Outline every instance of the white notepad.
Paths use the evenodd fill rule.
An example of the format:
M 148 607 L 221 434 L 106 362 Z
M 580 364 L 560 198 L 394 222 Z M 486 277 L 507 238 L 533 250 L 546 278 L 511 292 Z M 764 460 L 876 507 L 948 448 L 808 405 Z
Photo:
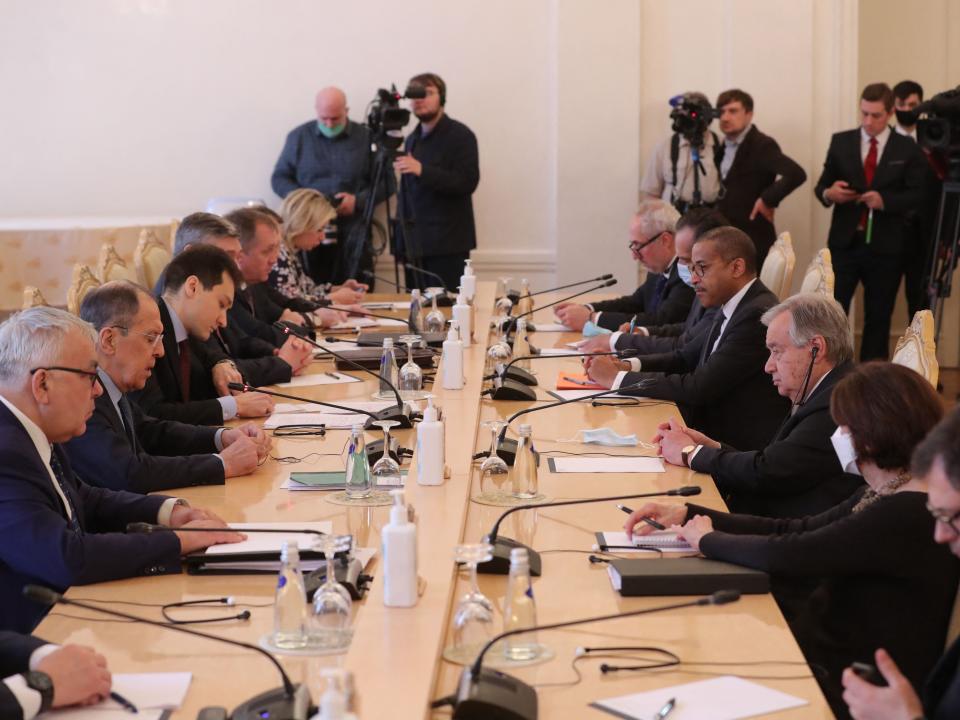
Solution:
M 231 527 L 240 531 L 247 529 L 289 529 L 291 533 L 250 533 L 244 541 L 237 543 L 215 545 L 207 548 L 205 552 L 209 555 L 227 555 L 240 553 L 273 552 L 279 553 L 283 542 L 296 542 L 298 547 L 302 551 L 313 550 L 317 540 L 317 535 L 291 532 L 296 529 L 308 529 L 326 533 L 332 532 L 332 522 L 326 521 L 288 522 L 230 523 Z
M 294 377 L 288 382 L 275 384 L 279 388 L 295 388 L 309 386 L 350 383 L 357 382 L 361 382 L 359 378 L 340 372 L 331 371 L 331 376 L 324 373 L 315 373 Z
M 597 550 L 604 550 L 608 548 L 614 548 L 610 551 L 618 553 L 646 552 L 645 548 L 653 547 L 665 552 L 687 553 L 695 551 L 686 541 L 678 537 L 677 533 L 668 531 L 655 531 L 647 535 L 635 535 L 631 538 L 622 531 L 605 531 L 597 534 L 602 536 L 603 543 L 593 546 Z
M 165 710 L 178 709 L 182 704 L 187 692 L 193 675 L 188 672 L 171 672 L 169 673 L 141 673 L 129 674 L 117 673 L 112 675 L 112 690 L 131 702 L 139 709 L 137 714 L 131 714 L 112 698 L 93 706 L 52 711 L 38 716 L 46 720 L 54 718 L 68 720 L 100 720 L 106 718 L 112 720 L 124 720 L 132 717 L 142 720 L 159 718 Z
M 363 414 L 352 414 L 337 412 L 311 412 L 307 413 L 275 413 L 264 421 L 263 428 L 269 430 L 288 425 L 325 425 L 327 429 L 344 429 L 351 428 L 355 424 L 364 424 L 370 416 Z
M 357 414 L 352 412 L 310 403 L 277 403 L 274 408 L 274 414 L 285 414 L 292 413 L 305 414 L 323 413 L 334 414 Z M 357 411 L 376 412 L 397 405 L 394 400 L 361 401 L 349 399 L 335 400 L 335 404 Z
M 664 473 L 665 469 L 662 460 L 656 457 L 617 457 L 611 458 L 578 456 L 580 457 L 564 457 L 550 458 L 551 469 L 557 473 Z
M 593 396 L 603 391 L 598 389 L 580 390 L 555 390 L 547 390 L 547 393 L 562 400 L 577 400 Z M 618 393 L 611 393 L 596 398 L 599 402 L 608 398 L 636 398 L 637 396 L 626 395 Z
M 535 332 L 571 332 L 572 329 L 560 323 L 556 323 L 537 321 L 533 322 Z
M 621 696 L 593 702 L 591 706 L 621 718 L 641 720 L 652 718 L 671 698 L 677 701 L 669 716 L 669 720 L 734 720 L 768 714 L 808 704 L 806 700 L 733 676 L 723 676 L 645 692 Z

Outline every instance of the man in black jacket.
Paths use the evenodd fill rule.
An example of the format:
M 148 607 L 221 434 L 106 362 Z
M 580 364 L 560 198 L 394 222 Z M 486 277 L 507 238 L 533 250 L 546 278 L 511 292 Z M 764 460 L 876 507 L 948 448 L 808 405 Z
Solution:
M 774 222 L 775 210 L 786 196 L 806 181 L 806 173 L 796 162 L 782 152 L 777 142 L 753 125 L 753 98 L 747 93 L 737 88 L 723 92 L 718 96 L 716 107 L 720 111 L 719 126 L 725 137 L 716 155 L 724 189 L 718 198 L 716 206 L 729 220 L 731 224 L 747 233 L 756 245 L 758 267 L 762 267 L 765 258 L 776 237 Z
M 448 289 L 456 287 L 469 253 L 477 245 L 471 196 L 479 183 L 479 163 L 476 136 L 467 126 L 445 114 L 446 84 L 437 74 L 425 73 L 411 78 L 409 85 L 423 87 L 427 96 L 412 101 L 412 110 L 420 122 L 405 142 L 405 154 L 395 160 L 394 169 L 401 174 L 399 224 L 401 246 L 398 250 L 404 260 L 440 276 Z M 409 272 L 406 286 L 424 288 L 435 283 L 421 273 Z
M 635 260 L 643 265 L 647 272 L 646 281 L 631 295 L 589 304 L 563 303 L 555 308 L 558 320 L 573 330 L 581 331 L 589 319 L 605 329 L 615 330 L 625 323 L 636 325 L 658 325 L 680 321 L 687 315 L 694 295 L 692 288 L 683 282 L 679 275 L 675 239 L 679 214 L 673 206 L 660 199 L 645 202 L 631 220 L 629 248 Z
M 630 371 L 631 365 L 622 365 L 606 356 L 590 357 L 586 364 L 589 376 L 603 387 L 620 388 L 643 381 L 642 388 L 629 390 L 627 394 L 676 401 L 687 424 L 700 428 L 710 436 L 737 447 L 759 450 L 769 444 L 789 405 L 768 381 L 763 371 L 767 355 L 761 318 L 764 312 L 777 303 L 777 298 L 757 279 L 753 241 L 739 229 L 728 226 L 711 230 L 696 240 L 692 253 L 693 283 L 703 307 L 719 307 L 707 332 L 701 332 L 673 352 L 639 357 L 640 372 Z M 744 407 L 751 409 L 748 422 L 744 416 Z
M 785 418 L 771 443 L 761 451 L 738 451 L 674 420 L 661 425 L 657 438 L 665 461 L 712 475 L 731 512 L 785 518 L 794 518 L 817 514 L 838 505 L 863 484 L 859 477 L 845 473 L 838 460 L 831 441 L 836 425 L 830 415 L 830 397 L 833 388 L 852 366 L 853 342 L 846 316 L 836 300 L 817 294 L 795 295 L 767 311 L 760 320 L 767 326 L 766 340 L 769 356 L 765 368 L 781 396 L 792 401 L 791 412 Z
M 864 288 L 864 323 L 860 360 L 887 359 L 889 352 L 890 321 L 902 272 L 907 215 L 922 204 L 926 162 L 917 146 L 908 138 L 892 132 L 888 124 L 893 111 L 893 93 L 886 84 L 878 83 L 864 87 L 860 103 L 861 128 L 834 134 L 832 138 L 822 172 L 814 193 L 823 206 L 834 207 L 828 241 L 836 277 L 835 296 L 847 312 L 857 286 L 862 281 Z
M 65 447 L 72 464 L 86 481 L 97 486 L 143 493 L 184 486 L 223 484 L 225 478 L 249 474 L 268 452 L 270 441 L 262 430 L 251 424 L 231 429 L 216 429 L 148 417 L 125 393 L 143 388 L 156 362 L 164 354 L 161 316 L 155 300 L 139 286 L 126 281 L 114 281 L 90 291 L 81 305 L 81 318 L 91 323 L 98 334 L 97 351 L 99 380 L 106 391 L 95 399 L 95 409 L 84 434 L 71 440 Z

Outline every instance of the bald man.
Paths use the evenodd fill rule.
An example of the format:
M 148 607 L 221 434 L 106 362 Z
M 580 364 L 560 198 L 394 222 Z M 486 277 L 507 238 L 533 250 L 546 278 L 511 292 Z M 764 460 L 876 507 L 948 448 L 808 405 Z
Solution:
M 314 188 L 330 198 L 340 199 L 337 219 L 327 230 L 326 241 L 307 254 L 306 261 L 307 271 L 316 282 L 341 284 L 348 278 L 360 276 L 364 270 L 373 271 L 373 256 L 364 234 L 361 220 L 365 206 L 370 201 L 373 166 L 370 136 L 366 126 L 349 120 L 346 94 L 339 88 L 327 87 L 317 93 L 315 102 L 316 118 L 298 126 L 289 133 L 271 178 L 272 189 L 281 199 L 297 188 Z M 386 198 L 382 187 L 377 189 L 375 202 L 379 203 Z

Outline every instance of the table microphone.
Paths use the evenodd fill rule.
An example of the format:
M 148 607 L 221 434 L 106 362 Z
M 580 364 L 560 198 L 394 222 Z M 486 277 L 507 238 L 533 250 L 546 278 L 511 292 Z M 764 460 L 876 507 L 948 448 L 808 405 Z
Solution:
M 584 353 L 571 353 L 544 355 L 540 354 L 515 357 L 507 365 L 498 364 L 495 374 L 484 378 L 486 380 L 494 380 L 498 378 L 502 381 L 511 380 L 511 384 L 503 383 L 491 395 L 492 400 L 536 400 L 535 393 L 527 387 L 528 392 L 523 392 L 518 396 L 517 389 L 513 384 L 519 384 L 525 386 L 535 386 L 539 383 L 533 374 L 521 368 L 513 367 L 516 362 L 524 360 L 532 360 L 548 358 L 560 358 L 587 357 L 603 355 L 621 358 L 635 357 L 641 353 L 637 350 L 632 348 L 606 352 Z
M 266 657 L 276 668 L 282 679 L 283 687 L 267 691 L 236 706 L 230 717 L 234 720 L 261 720 L 265 718 L 304 720 L 315 712 L 316 708 L 312 707 L 308 690 L 303 684 L 294 685 L 279 662 L 267 651 L 255 645 L 203 632 L 178 625 L 174 625 L 137 616 L 85 602 L 70 599 L 48 588 L 37 585 L 27 585 L 22 589 L 23 596 L 39 604 L 51 606 L 57 604 L 72 606 L 126 620 L 155 626 L 255 651 Z
M 529 413 L 585 400 L 591 400 L 595 398 L 621 393 L 628 390 L 638 389 L 649 386 L 653 381 L 645 378 L 633 383 L 619 388 L 602 391 L 581 397 L 563 400 L 518 411 L 507 418 L 507 423 L 500 435 L 497 447 L 497 455 L 503 459 L 510 467 L 514 464 L 517 448 L 517 441 L 505 437 L 507 428 L 512 421 L 521 416 Z
M 498 642 L 506 638 L 527 633 L 564 628 L 573 626 L 691 607 L 728 604 L 740 600 L 739 590 L 721 590 L 710 595 L 687 601 L 660 606 L 580 619 L 511 630 L 496 635 L 483 646 L 472 666 L 463 670 L 456 693 L 444 700 L 453 707 L 453 720 L 537 720 L 538 706 L 536 690 L 517 678 L 495 670 L 483 668 L 482 663 L 485 654 Z
M 524 547 L 528 553 L 531 575 L 541 576 L 541 557 L 535 550 L 515 540 L 498 536 L 499 526 L 508 515 L 521 510 L 616 501 L 652 497 L 671 496 L 693 496 L 701 493 L 701 488 L 697 486 L 684 486 L 666 491 L 607 497 L 525 504 L 512 507 L 501 514 L 484 540 L 493 546 L 493 558 L 489 561 L 478 564 L 477 569 L 479 573 L 509 575 L 511 549 Z
M 396 282 L 375 274 L 369 270 L 365 270 L 361 273 L 364 278 L 378 280 L 387 284 L 397 289 L 402 292 L 409 292 L 409 288 Z
M 416 272 L 433 278 L 439 281 L 445 292 L 449 292 L 449 289 L 441 276 L 435 273 L 409 263 L 405 263 L 403 268 L 415 271 Z
M 536 308 L 521 314 L 509 317 L 505 325 L 505 333 L 507 335 L 515 329 L 517 320 L 522 317 L 533 314 L 533 313 L 568 301 L 577 297 L 597 291 L 617 284 L 617 278 L 612 278 L 601 283 L 601 284 Z
M 388 284 L 396 288 L 402 292 L 408 292 L 412 289 L 399 284 L 393 281 L 368 271 L 363 271 L 362 275 L 366 278 L 379 280 Z M 454 299 L 446 290 L 441 294 L 437 294 L 437 303 L 438 307 L 450 307 L 454 305 Z M 425 292 L 423 297 L 426 302 L 432 302 L 433 297 L 429 292 Z
M 550 289 L 542 290 L 536 292 L 530 293 L 531 297 L 537 295 L 556 291 L 573 287 L 591 282 L 598 282 L 610 279 L 614 276 L 608 273 L 601 276 L 568 284 Z M 506 290 L 504 297 L 508 298 L 515 306 L 518 302 L 520 297 L 520 291 L 512 290 Z

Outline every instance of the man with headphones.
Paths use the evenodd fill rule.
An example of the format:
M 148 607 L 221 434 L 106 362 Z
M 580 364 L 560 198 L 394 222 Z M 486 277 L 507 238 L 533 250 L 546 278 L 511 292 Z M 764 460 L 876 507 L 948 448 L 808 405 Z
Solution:
M 480 181 L 476 135 L 466 126 L 445 114 L 446 83 L 435 73 L 425 73 L 412 77 L 408 85 L 425 89 L 425 97 L 412 100 L 412 110 L 420 122 L 405 142 L 405 154 L 397 156 L 393 167 L 401 176 L 398 228 L 400 257 L 405 261 L 440 276 L 448 290 L 456 287 L 470 251 L 477 246 L 471 195 Z M 407 275 L 407 286 L 423 288 L 435 284 L 428 275 L 412 272 Z

